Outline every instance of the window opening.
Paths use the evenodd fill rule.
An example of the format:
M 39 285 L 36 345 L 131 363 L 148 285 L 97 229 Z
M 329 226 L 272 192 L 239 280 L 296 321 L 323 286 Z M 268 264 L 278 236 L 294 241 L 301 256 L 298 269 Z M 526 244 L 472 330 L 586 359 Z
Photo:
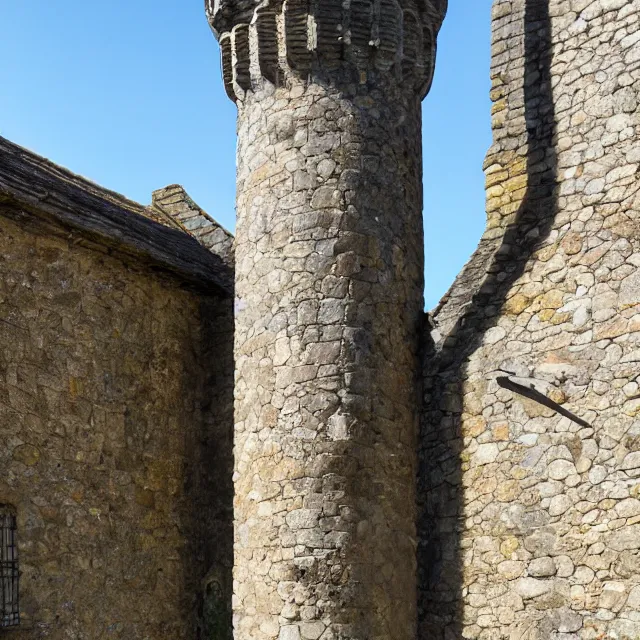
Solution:
M 7 506 L 0 505 L 0 628 L 19 625 L 19 577 L 16 532 L 17 527 L 15 510 Z

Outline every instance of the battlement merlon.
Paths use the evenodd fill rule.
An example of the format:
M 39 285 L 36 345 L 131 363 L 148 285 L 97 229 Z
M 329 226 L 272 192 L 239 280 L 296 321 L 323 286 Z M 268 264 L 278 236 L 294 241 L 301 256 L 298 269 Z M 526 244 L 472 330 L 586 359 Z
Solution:
M 204 0 L 210 25 L 220 44 L 224 85 L 228 95 L 234 101 L 243 101 L 245 94 L 268 85 L 281 86 L 291 83 L 292 78 L 305 80 L 315 76 L 338 83 L 359 85 L 389 81 L 424 98 L 430 89 L 435 65 L 437 36 L 447 9 L 447 0 Z

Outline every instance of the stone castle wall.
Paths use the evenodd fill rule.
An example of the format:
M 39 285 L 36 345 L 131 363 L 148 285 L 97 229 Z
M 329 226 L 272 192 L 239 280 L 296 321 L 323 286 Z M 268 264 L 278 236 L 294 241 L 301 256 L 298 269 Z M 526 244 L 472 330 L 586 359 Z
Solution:
M 636 0 L 496 0 L 493 7 L 492 86 L 494 142 L 486 159 L 488 225 L 479 248 L 431 318 L 433 347 L 426 357 L 425 412 L 421 451 L 422 504 L 420 549 L 422 637 L 499 639 L 640 637 L 640 269 L 639 97 L 640 91 L 640 2 Z
M 224 603 L 230 591 L 231 526 L 232 320 L 231 301 L 181 290 L 179 282 L 117 259 L 96 246 L 57 233 L 53 228 L 25 227 L 29 217 L 22 214 L 18 225 L 12 218 L 16 212 L 1 209 L 0 222 L 0 502 L 17 508 L 19 550 L 21 627 L 6 631 L 11 638 L 162 640 L 227 636 L 231 616 Z M 225 634 L 214 636 L 212 630 L 223 625 Z
M 414 484 L 417 423 L 417 358 L 422 301 L 419 138 L 408 134 L 420 128 L 419 101 L 414 97 L 387 101 L 384 95 L 356 97 L 316 84 L 291 91 L 278 89 L 272 97 L 249 98 L 240 111 L 236 291 L 236 453 L 235 626 L 237 638 L 296 640 L 415 637 L 415 535 Z M 396 132 L 385 129 L 388 121 L 400 123 Z
M 423 303 L 420 100 L 431 84 L 436 39 L 447 1 L 263 2 L 225 0 L 207 3 L 210 21 L 221 45 L 224 85 L 238 105 L 238 146 L 236 254 L 236 334 L 234 634 L 244 640 L 414 640 L 416 628 L 415 489 L 420 367 L 419 353 Z

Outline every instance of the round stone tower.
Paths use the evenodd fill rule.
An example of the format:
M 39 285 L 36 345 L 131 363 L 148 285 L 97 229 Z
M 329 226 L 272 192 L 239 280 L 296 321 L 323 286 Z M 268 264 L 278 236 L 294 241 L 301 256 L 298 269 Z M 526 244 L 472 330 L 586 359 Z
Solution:
M 208 17 L 220 44 L 225 88 L 238 107 L 238 137 L 235 352 L 236 356 L 234 625 L 236 640 L 414 640 L 416 625 L 415 455 L 419 406 L 419 339 L 423 305 L 423 264 L 421 160 L 421 102 L 432 82 L 437 35 L 446 9 L 446 0 L 209 0 Z

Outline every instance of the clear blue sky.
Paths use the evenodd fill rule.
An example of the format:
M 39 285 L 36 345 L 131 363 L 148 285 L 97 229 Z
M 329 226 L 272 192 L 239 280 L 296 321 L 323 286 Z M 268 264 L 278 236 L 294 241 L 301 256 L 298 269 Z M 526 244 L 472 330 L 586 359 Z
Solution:
M 0 134 L 74 171 L 142 203 L 149 203 L 151 190 L 176 182 L 183 184 L 195 201 L 226 227 L 234 229 L 235 107 L 223 92 L 217 46 L 204 17 L 203 0 L 112 0 L 105 2 L 78 0 L 0 0 Z M 490 0 L 450 0 L 450 9 L 439 39 L 439 58 L 433 90 L 424 103 L 424 164 L 427 308 L 435 306 L 477 244 L 485 221 L 482 162 L 490 142 L 489 89 Z

